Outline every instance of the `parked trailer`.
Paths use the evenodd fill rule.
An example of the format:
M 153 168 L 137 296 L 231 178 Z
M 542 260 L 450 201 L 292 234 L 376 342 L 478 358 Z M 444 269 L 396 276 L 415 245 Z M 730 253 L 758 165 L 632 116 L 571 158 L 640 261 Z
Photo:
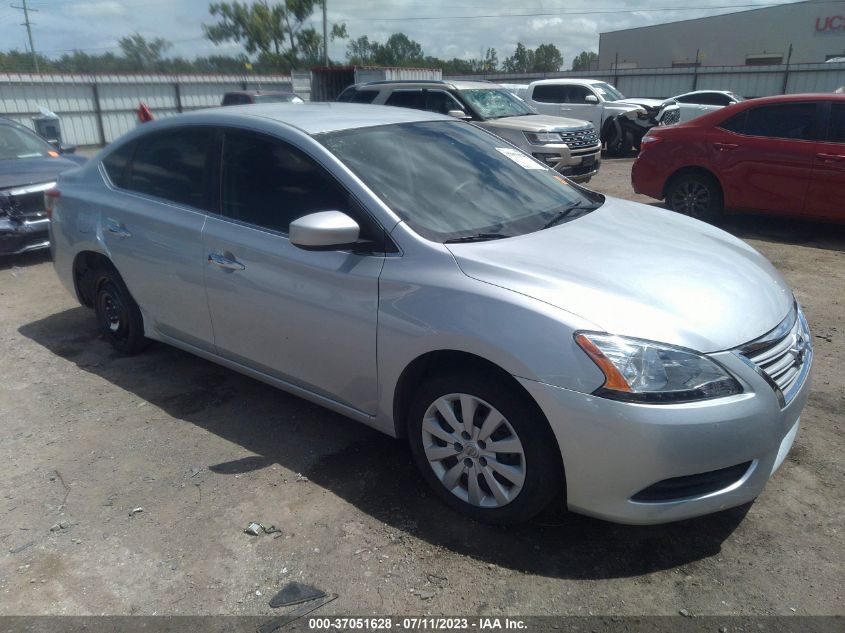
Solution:
M 420 80 L 442 80 L 442 69 L 426 68 L 372 67 L 356 66 L 333 66 L 331 67 L 316 67 L 311 70 L 311 101 L 334 101 L 343 90 L 351 85 L 364 82 L 377 81 Z

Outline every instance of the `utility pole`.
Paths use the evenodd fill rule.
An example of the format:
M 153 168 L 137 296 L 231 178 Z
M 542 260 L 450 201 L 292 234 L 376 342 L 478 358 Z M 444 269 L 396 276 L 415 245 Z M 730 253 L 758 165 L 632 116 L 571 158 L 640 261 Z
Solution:
M 322 15 L 323 37 L 323 62 L 324 66 L 329 66 L 328 49 L 328 40 L 327 17 L 327 0 L 322 0 Z
M 12 9 L 22 10 L 24 14 L 25 22 L 21 25 L 26 26 L 28 34 L 29 46 L 32 56 L 36 74 L 40 74 L 37 56 L 34 46 L 31 26 L 31 22 L 29 18 L 29 10 L 37 12 L 37 9 L 29 9 L 27 5 L 27 0 L 22 0 L 22 6 L 10 5 Z

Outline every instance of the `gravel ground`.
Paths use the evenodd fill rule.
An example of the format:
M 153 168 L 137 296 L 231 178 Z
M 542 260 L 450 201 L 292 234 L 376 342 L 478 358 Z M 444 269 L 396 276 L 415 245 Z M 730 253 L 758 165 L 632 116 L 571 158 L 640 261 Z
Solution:
M 453 514 L 434 499 L 416 473 L 405 445 L 314 405 L 177 350 L 159 344 L 137 357 L 120 357 L 98 336 L 92 311 L 79 307 L 59 284 L 45 254 L 0 260 L 0 352 L 3 358 L 0 404 L 0 608 L 2 614 L 269 614 L 268 598 L 289 580 L 299 580 L 340 595 L 319 614 L 678 614 L 843 614 L 843 605 L 843 453 L 845 326 L 845 229 L 827 226 L 743 218 L 726 226 L 767 255 L 794 287 L 814 330 L 816 350 L 815 384 L 794 449 L 762 495 L 753 505 L 694 520 L 658 527 L 622 527 L 553 509 L 529 524 L 512 530 L 480 526 Z M 632 199 L 629 159 L 606 161 L 592 188 Z M 276 525 L 282 533 L 249 536 L 242 531 L 253 520 Z

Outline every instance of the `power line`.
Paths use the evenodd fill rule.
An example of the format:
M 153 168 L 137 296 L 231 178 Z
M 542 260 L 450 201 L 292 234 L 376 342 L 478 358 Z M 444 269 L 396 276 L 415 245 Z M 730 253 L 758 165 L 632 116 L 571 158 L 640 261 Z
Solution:
M 502 14 L 424 16 L 392 17 L 343 17 L 347 21 L 403 21 L 457 20 L 468 19 L 488 19 L 522 17 L 553 17 L 618 13 L 623 10 L 634 13 L 649 12 L 676 11 L 717 10 L 739 8 L 763 8 L 781 6 L 777 4 L 736 4 L 734 5 L 706 6 L 683 6 L 648 8 L 637 9 L 631 12 L 629 7 L 578 11 L 565 10 L 553 12 L 514 13 Z
M 38 60 L 33 41 L 31 26 L 31 22 L 29 18 L 29 11 L 31 10 L 37 13 L 38 9 L 28 9 L 27 0 L 22 0 L 22 6 L 10 5 L 12 9 L 23 10 L 25 20 L 23 24 L 27 30 L 29 42 L 29 46 L 33 60 L 36 74 L 40 74 Z

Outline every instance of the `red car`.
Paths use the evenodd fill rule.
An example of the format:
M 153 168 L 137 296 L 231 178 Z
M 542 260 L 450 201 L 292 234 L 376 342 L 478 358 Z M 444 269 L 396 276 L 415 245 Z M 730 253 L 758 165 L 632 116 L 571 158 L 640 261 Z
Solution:
M 632 168 L 632 182 L 635 192 L 666 200 L 667 208 L 710 222 L 717 221 L 724 211 L 764 213 L 845 223 L 845 94 L 804 94 L 759 98 L 738 103 L 672 127 L 652 128 L 643 139 L 641 151 Z

